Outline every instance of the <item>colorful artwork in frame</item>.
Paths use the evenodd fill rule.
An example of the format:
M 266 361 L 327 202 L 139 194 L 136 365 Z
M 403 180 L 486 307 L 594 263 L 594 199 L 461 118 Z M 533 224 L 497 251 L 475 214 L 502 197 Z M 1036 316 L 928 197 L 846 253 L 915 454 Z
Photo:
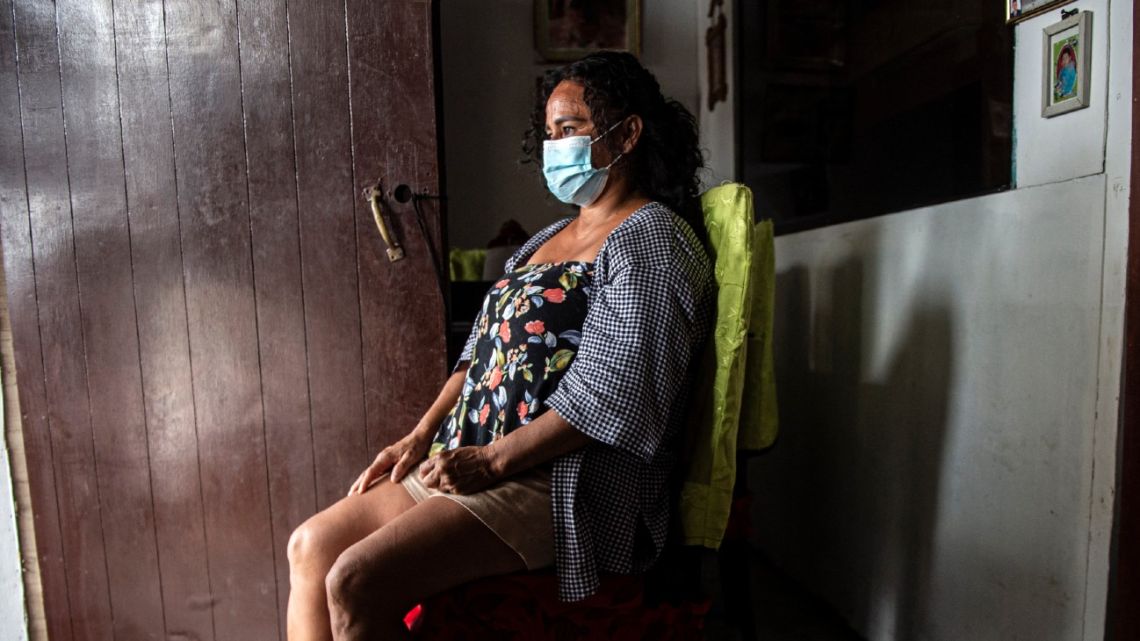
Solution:
M 640 56 L 640 0 L 534 0 L 535 44 L 540 56 L 547 61 L 565 61 L 574 60 L 600 50 L 627 51 Z
M 1050 117 L 1089 106 L 1090 92 L 1092 11 L 1083 11 L 1043 29 L 1043 51 L 1042 117 Z
M 1074 2 L 1076 0 L 1005 0 L 1006 4 L 1006 23 L 1016 23 L 1042 13 L 1051 9 Z

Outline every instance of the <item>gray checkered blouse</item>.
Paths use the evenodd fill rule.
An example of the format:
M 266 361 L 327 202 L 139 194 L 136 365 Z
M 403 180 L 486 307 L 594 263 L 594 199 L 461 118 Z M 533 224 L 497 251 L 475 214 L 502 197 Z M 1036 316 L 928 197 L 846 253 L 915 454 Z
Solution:
M 556 388 L 544 403 L 596 442 L 554 460 L 552 488 L 556 567 L 561 601 L 577 601 L 593 594 L 599 585 L 599 572 L 630 574 L 644 572 L 655 562 L 666 540 L 669 518 L 668 476 L 677 454 L 693 362 L 712 327 L 716 291 L 708 255 L 690 227 L 665 205 L 654 202 L 641 207 L 615 228 L 599 250 L 578 352 Z M 511 271 L 572 220 L 568 216 L 534 234 L 505 264 L 505 271 Z M 477 321 L 458 362 L 470 360 L 478 329 Z

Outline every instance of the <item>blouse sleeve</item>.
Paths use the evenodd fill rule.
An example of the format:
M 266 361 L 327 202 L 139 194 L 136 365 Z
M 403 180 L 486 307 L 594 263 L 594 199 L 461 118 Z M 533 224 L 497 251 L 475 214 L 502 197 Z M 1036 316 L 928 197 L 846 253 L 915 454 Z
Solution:
M 558 386 L 546 400 L 546 404 L 577 429 L 599 441 L 648 461 L 656 454 L 687 379 L 686 374 L 706 323 L 700 309 L 702 275 L 668 263 L 631 261 L 595 291 L 584 322 L 580 347 Z

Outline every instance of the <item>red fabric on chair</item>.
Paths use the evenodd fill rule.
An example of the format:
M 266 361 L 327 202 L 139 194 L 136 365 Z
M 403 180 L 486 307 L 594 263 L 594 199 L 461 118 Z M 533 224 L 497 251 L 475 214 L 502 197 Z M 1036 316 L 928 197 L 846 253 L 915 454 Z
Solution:
M 408 613 L 404 621 L 417 639 L 506 639 L 559 641 L 573 639 L 611 639 L 618 640 L 665 639 L 682 641 L 702 639 L 703 618 L 712 604 L 708 600 L 694 603 L 645 605 L 642 576 L 604 575 L 598 593 L 576 603 L 564 603 L 557 599 L 557 580 L 552 568 L 477 580 L 426 600 Z

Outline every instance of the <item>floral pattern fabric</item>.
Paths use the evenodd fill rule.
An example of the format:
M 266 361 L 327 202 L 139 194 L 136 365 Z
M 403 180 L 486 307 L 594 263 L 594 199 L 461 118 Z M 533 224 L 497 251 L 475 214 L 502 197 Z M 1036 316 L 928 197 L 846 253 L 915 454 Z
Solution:
M 486 445 L 534 419 L 545 409 L 544 400 L 555 388 L 576 354 L 587 309 L 593 271 L 591 262 L 572 261 L 559 263 L 525 264 L 507 273 L 489 289 L 476 320 L 475 342 L 459 399 L 440 426 L 430 451 L 430 455 L 463 446 Z

